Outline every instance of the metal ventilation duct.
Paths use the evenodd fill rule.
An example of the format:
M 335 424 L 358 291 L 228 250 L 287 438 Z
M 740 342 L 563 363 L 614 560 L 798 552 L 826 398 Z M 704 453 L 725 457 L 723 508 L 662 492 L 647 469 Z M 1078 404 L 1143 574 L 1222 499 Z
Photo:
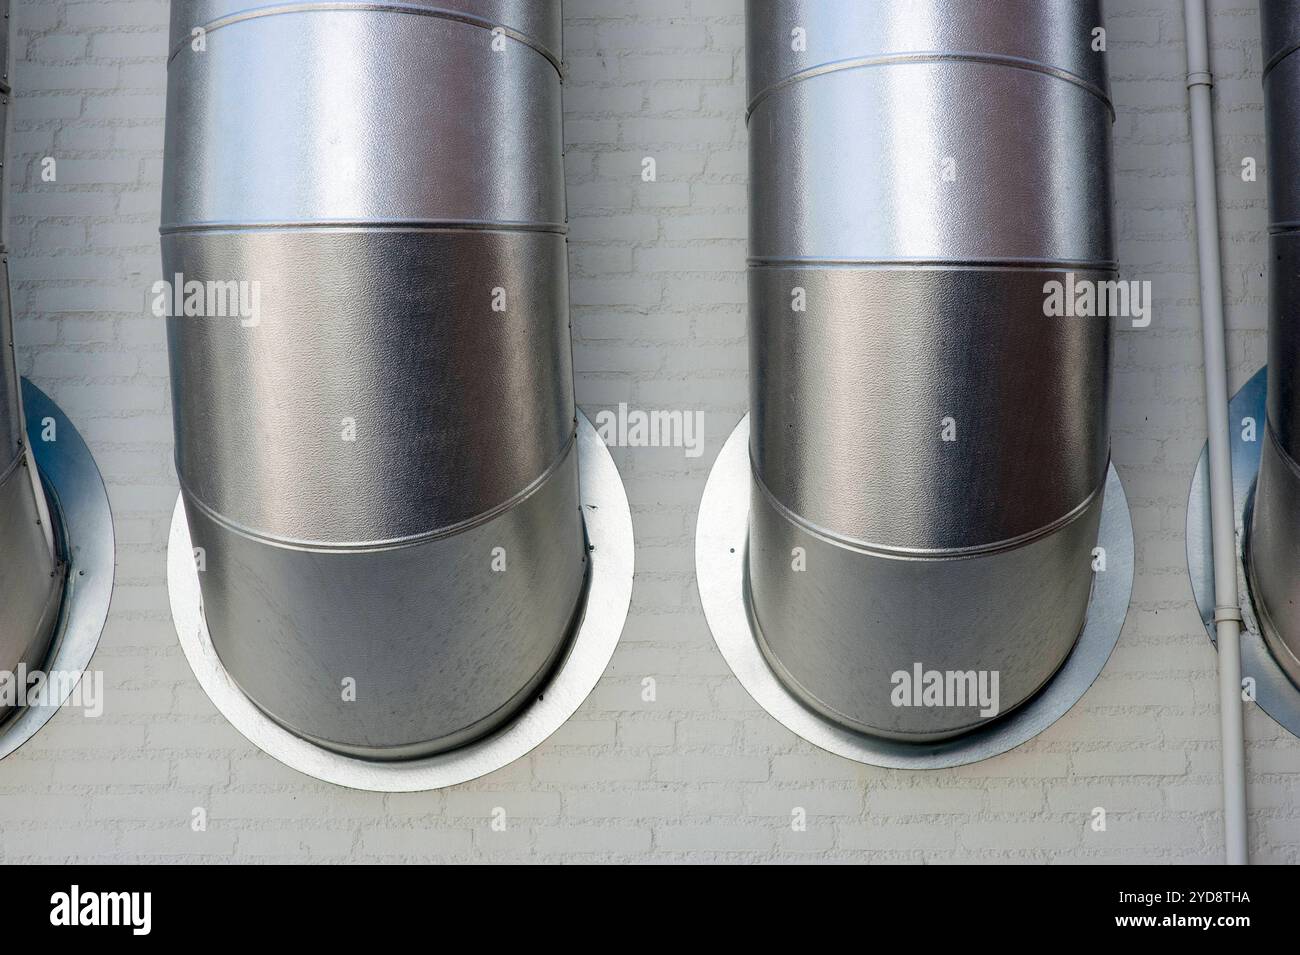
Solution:
M 1084 624 L 1108 467 L 1109 323 L 1104 319 L 1044 317 L 1045 283 L 1113 280 L 1110 105 L 1104 57 L 1091 48 L 1101 4 L 1068 0 L 890 2 L 851 0 L 756 0 L 748 5 L 751 185 L 751 454 L 754 479 L 749 525 L 748 596 L 755 631 L 770 667 L 804 705 L 848 729 L 879 737 L 921 742 L 955 736 L 988 721 L 977 706 L 897 706 L 891 675 L 914 670 L 997 673 L 1002 715 L 1034 696 L 1067 660 Z
M 1300 4 L 1292 0 L 1272 0 L 1262 4 L 1265 106 L 1268 140 L 1270 215 L 1270 308 L 1266 435 L 1262 440 L 1246 559 L 1252 598 L 1269 648 L 1291 680 L 1300 686 L 1300 532 L 1300 382 L 1300 325 L 1295 318 L 1300 305 L 1300 185 L 1293 173 L 1300 160 L 1300 55 Z
M 489 734 L 515 716 L 562 658 L 581 612 L 587 563 L 579 507 L 568 321 L 561 123 L 561 4 L 534 0 L 464 0 L 251 4 L 246 0 L 173 4 L 162 225 L 164 276 L 202 283 L 244 282 L 258 314 L 175 316 L 168 320 L 178 472 L 191 536 L 199 554 L 203 612 L 219 660 L 247 697 L 281 726 L 330 750 L 371 759 L 400 759 L 440 752 Z
M 7 251 L 0 245 L 0 408 L 0 676 L 41 669 L 47 659 L 58 620 L 64 588 L 64 563 L 57 557 L 48 505 L 27 438 L 13 338 Z M 8 82 L 8 0 L 0 4 L 5 19 L 0 41 L 0 157 L 4 156 L 4 138 L 8 128 L 8 108 L 11 94 Z M 0 706 L 0 723 L 14 715 L 16 710 Z M 4 190 L 0 188 L 0 223 L 4 218 Z

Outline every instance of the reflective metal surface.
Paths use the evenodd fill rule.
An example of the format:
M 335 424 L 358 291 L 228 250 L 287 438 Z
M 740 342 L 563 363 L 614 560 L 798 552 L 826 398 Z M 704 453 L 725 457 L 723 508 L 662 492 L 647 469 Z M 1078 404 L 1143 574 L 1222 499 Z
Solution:
M 175 316 L 168 319 L 178 468 L 212 644 L 229 676 L 265 713 L 298 736 L 346 754 L 373 759 L 409 759 L 451 749 L 490 733 L 515 716 L 565 654 L 580 616 L 588 565 L 580 512 L 568 321 L 560 96 L 560 3 L 514 0 L 389 3 L 211 3 L 174 6 L 168 101 L 162 242 L 165 278 L 247 284 L 259 294 L 257 314 Z
M 617 644 L 627 613 L 632 589 L 634 552 L 631 515 L 623 486 L 611 456 L 590 423 L 580 413 L 577 446 L 580 465 L 581 504 L 591 557 L 591 570 L 582 619 L 568 651 L 526 710 L 494 733 L 447 752 L 418 759 L 381 762 L 332 752 L 288 731 L 256 707 L 231 678 L 215 650 L 203 612 L 198 575 L 190 555 L 192 546 L 183 501 L 179 498 L 173 516 L 168 552 L 168 588 L 173 616 L 183 650 L 202 687 L 223 714 L 245 737 L 271 756 L 301 772 L 332 783 L 359 789 L 390 792 L 422 791 L 458 784 L 494 771 L 527 754 L 571 717 L 599 680 Z
M 1254 539 L 1252 511 L 1260 506 L 1256 480 L 1262 477 L 1261 459 L 1267 457 L 1271 440 L 1264 431 L 1269 385 L 1267 369 L 1261 369 L 1231 398 L 1230 412 L 1233 489 L 1238 547 L 1240 592 L 1243 596 L 1241 644 L 1242 676 L 1251 681 L 1255 701 L 1268 715 L 1294 735 L 1300 736 L 1300 694 L 1286 672 L 1292 662 L 1270 648 L 1285 649 L 1285 645 L 1257 596 L 1257 555 L 1264 551 Z M 1207 455 L 1203 449 L 1190 487 L 1186 529 L 1188 565 L 1196 604 L 1212 643 L 1216 640 L 1214 588 Z M 1289 527 L 1293 537 L 1295 524 L 1282 527 L 1283 535 Z
M 1300 306 L 1300 191 L 1292 171 L 1300 160 L 1300 118 L 1296 110 L 1300 89 L 1300 3 L 1280 0 L 1262 4 L 1265 110 L 1268 138 L 1270 217 L 1270 302 L 1267 434 L 1262 438 L 1247 553 L 1252 597 L 1257 611 L 1267 622 L 1262 632 L 1274 655 L 1291 679 L 1300 687 L 1300 532 L 1300 405 L 1300 324 L 1295 317 Z
M 977 706 L 899 707 L 892 700 L 891 675 L 921 665 L 927 670 L 998 674 L 1002 717 L 1031 699 L 1064 664 L 1084 627 L 1106 486 L 1111 335 L 1108 318 L 1046 317 L 1046 284 L 1113 280 L 1111 121 L 1104 56 L 1091 50 L 1092 30 L 1102 23 L 1099 2 L 1020 0 L 995 4 L 756 0 L 749 4 L 751 227 L 750 299 L 752 492 L 747 585 L 758 644 L 788 689 L 810 709 L 855 732 L 917 743 L 970 732 L 993 717 Z
M 0 682 L 11 682 L 21 670 L 41 670 L 49 654 L 65 589 L 66 564 L 57 550 L 48 504 L 25 433 L 25 416 L 14 341 L 7 252 L 0 244 Z M 5 156 L 10 94 L 8 52 L 9 2 L 0 2 L 3 18 L 0 41 L 0 160 Z M 13 719 L 20 709 L 0 705 L 0 724 Z M 4 223 L 7 197 L 0 187 L 0 223 Z
M 1105 56 L 1091 51 L 1092 30 L 1102 24 L 1100 3 L 1095 0 L 1009 0 L 987 4 L 958 0 L 751 0 L 747 6 L 751 163 L 751 253 L 755 258 L 860 261 L 954 260 L 1110 263 L 1114 260 L 1110 163 L 1111 117 Z M 807 51 L 795 50 L 794 29 L 805 30 Z M 941 175 L 949 159 L 952 177 Z
M 826 750 L 863 763 L 890 768 L 937 769 L 966 764 L 995 756 L 1031 739 L 1062 717 L 1083 695 L 1102 670 L 1118 640 L 1130 600 L 1133 577 L 1133 531 L 1123 487 L 1113 466 L 1109 470 L 1097 540 L 1108 556 L 1106 571 L 1095 575 L 1083 630 L 1069 658 L 1045 687 L 1022 706 L 1001 719 L 987 721 L 963 735 L 941 741 L 909 742 L 861 733 L 845 726 L 843 721 L 811 709 L 776 672 L 756 641 L 745 587 L 751 472 L 748 455 L 749 417 L 735 428 L 714 464 L 701 502 L 696 537 L 697 579 L 703 608 L 715 641 L 732 671 L 758 704 L 792 732 Z
M 108 615 L 115 568 L 114 532 L 107 493 L 92 455 L 72 423 L 46 394 L 26 380 L 22 381 L 22 397 L 27 416 L 29 442 L 49 501 L 51 522 L 55 527 L 67 570 L 66 587 L 52 639 L 39 668 L 47 675 L 59 675 L 55 693 L 36 704 L 26 706 L 0 727 L 0 758 L 7 756 L 33 737 L 54 715 L 75 691 L 76 677 L 88 669 Z

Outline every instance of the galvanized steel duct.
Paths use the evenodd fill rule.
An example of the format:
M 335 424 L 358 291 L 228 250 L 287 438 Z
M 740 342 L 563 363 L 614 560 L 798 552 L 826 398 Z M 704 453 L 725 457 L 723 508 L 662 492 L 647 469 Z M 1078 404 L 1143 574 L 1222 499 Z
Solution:
M 164 275 L 186 281 L 258 283 L 261 313 L 253 321 L 210 315 L 168 318 L 178 470 L 193 544 L 201 550 L 201 590 L 207 626 L 223 665 L 249 698 L 283 727 L 328 749 L 376 760 L 438 753 L 488 734 L 517 714 L 562 657 L 582 608 L 587 562 L 579 507 L 568 320 L 561 117 L 561 3 L 530 0 L 250 3 L 246 0 L 202 0 L 173 6 L 162 227 Z
M 1245 558 L 1252 596 L 1269 649 L 1293 682 L 1300 686 L 1300 532 L 1300 368 L 1300 326 L 1295 317 L 1300 304 L 1300 186 L 1293 173 L 1300 160 L 1300 55 L 1300 1 L 1272 0 L 1261 5 L 1266 119 L 1268 144 L 1270 213 L 1270 304 L 1267 427 L 1261 442 L 1259 468 Z
M 41 669 L 48 656 L 61 605 L 65 581 L 65 565 L 57 553 L 47 501 L 27 439 L 13 336 L 7 250 L 0 244 L 0 392 L 0 676 Z M 8 0 L 0 4 L 5 26 L 0 35 L 0 156 L 4 155 L 10 97 L 7 32 Z M 0 723 L 15 714 L 16 710 L 0 706 Z M 4 218 L 5 191 L 0 188 L 0 223 Z
M 756 634 L 772 669 L 805 705 L 853 731 L 914 742 L 952 737 L 988 721 L 975 707 L 910 708 L 891 704 L 891 674 L 915 669 L 998 673 L 1002 715 L 1032 697 L 1066 661 L 1084 623 L 1109 456 L 1108 418 L 1111 336 L 1107 319 L 1044 317 L 1045 284 L 1113 280 L 1110 101 L 1104 55 L 1092 49 L 1101 4 L 1075 0 L 929 1 L 752 0 L 747 7 L 750 91 L 751 258 L 750 277 L 752 495 L 747 594 Z

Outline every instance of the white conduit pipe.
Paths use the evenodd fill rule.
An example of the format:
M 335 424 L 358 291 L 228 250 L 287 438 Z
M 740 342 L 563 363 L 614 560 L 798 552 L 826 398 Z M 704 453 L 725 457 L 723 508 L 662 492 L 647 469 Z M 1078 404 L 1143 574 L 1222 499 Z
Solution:
M 1208 20 L 1205 0 L 1185 0 L 1185 12 L 1191 133 L 1193 159 L 1209 457 L 1212 541 L 1218 657 L 1226 864 L 1248 865 L 1245 762 L 1240 647 L 1242 619 L 1238 594 L 1234 507 L 1231 467 L 1224 320 L 1211 89 L 1213 82 L 1209 59 Z

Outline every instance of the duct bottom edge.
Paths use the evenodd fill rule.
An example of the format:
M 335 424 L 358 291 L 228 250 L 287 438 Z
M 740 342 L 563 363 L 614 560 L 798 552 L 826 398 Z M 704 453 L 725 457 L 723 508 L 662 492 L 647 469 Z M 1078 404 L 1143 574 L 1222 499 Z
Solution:
M 560 488 L 576 487 L 577 498 L 558 495 L 573 505 L 574 533 L 586 555 L 586 577 L 579 566 L 574 577 L 574 604 L 554 631 L 546 630 L 525 614 L 519 617 L 523 630 L 548 634 L 550 647 L 560 646 L 553 667 L 539 666 L 527 675 L 543 670 L 540 685 L 513 696 L 496 711 L 497 726 L 455 747 L 398 759 L 371 759 L 321 743 L 291 729 L 292 724 L 274 718 L 248 695 L 216 648 L 215 622 L 203 594 L 184 497 L 178 497 L 173 513 L 168 546 L 168 589 L 172 615 L 181 648 L 202 689 L 225 718 L 257 748 L 295 770 L 332 784 L 376 792 L 421 792 L 458 784 L 496 770 L 525 755 L 559 728 L 582 704 L 604 671 L 618 642 L 630 603 L 634 559 L 631 515 L 623 485 L 610 453 L 588 420 L 579 412 L 575 468 L 564 467 Z M 553 560 L 541 563 L 542 579 L 552 590 L 562 568 Z M 547 481 L 528 500 L 546 495 Z M 411 599 L 423 599 L 424 593 L 416 586 Z M 417 642 L 428 640 L 429 633 L 416 633 Z M 495 519 L 477 527 L 487 529 L 497 524 Z M 456 541 L 466 535 L 458 534 L 443 541 Z M 570 621 L 571 631 L 563 632 L 564 621 Z
M 1264 641 L 1275 660 L 1293 684 L 1300 688 L 1300 537 L 1295 533 L 1300 524 L 1300 465 L 1290 459 L 1278 444 L 1272 425 L 1268 424 L 1261 442 L 1258 471 L 1243 553 L 1247 582 Z
M 9 755 L 29 741 L 64 705 L 96 706 L 102 699 L 97 686 L 75 693 L 92 675 L 87 672 L 108 616 L 115 565 L 114 531 L 107 491 L 92 455 L 75 426 L 52 399 L 26 379 L 21 380 L 29 449 L 28 468 L 18 467 L 0 485 L 0 497 L 17 497 L 20 506 L 14 511 L 0 501 L 0 512 L 17 515 L 33 562 L 0 561 L 0 594 L 11 584 L 15 572 L 29 577 L 39 623 L 33 626 L 29 615 L 22 634 L 35 634 L 24 659 L 29 677 L 28 694 L 36 687 L 30 680 L 35 669 L 45 676 L 39 695 L 0 717 L 0 759 Z M 44 529 L 36 523 L 48 515 L 58 563 L 50 555 Z M 0 528 L 0 553 L 11 558 L 14 537 Z M 0 595 L 0 605 L 5 607 L 0 630 L 14 623 L 13 606 Z M 34 497 L 38 486 L 48 506 L 43 516 Z M 16 658 L 7 655 L 2 666 L 12 670 Z M 56 440 L 45 440 L 44 433 L 58 435 Z
M 376 760 L 407 760 L 452 750 L 495 730 L 517 713 L 564 655 L 581 614 L 588 563 L 579 507 L 577 459 L 571 447 L 565 459 L 533 491 L 493 518 L 455 534 L 388 548 L 311 550 L 247 535 L 223 523 L 184 497 L 190 532 L 199 559 L 203 610 L 215 650 L 231 679 L 261 711 L 292 733 L 338 753 Z
M 881 767 L 918 770 L 960 766 L 999 755 L 1033 738 L 1059 719 L 1078 702 L 1101 673 L 1119 638 L 1132 593 L 1134 563 L 1133 526 L 1122 481 L 1112 464 L 1108 470 L 1095 531 L 1097 553 L 1106 557 L 1089 576 L 1092 581 L 1077 640 L 1068 632 L 1063 638 L 1065 660 L 1042 686 L 1013 708 L 1004 703 L 997 717 L 981 721 L 966 733 L 926 740 L 913 733 L 891 737 L 870 734 L 818 711 L 797 695 L 759 644 L 773 634 L 758 634 L 750 594 L 751 507 L 754 485 L 749 456 L 749 417 L 736 426 L 711 469 L 700 507 L 695 540 L 696 576 L 701 603 L 716 646 L 741 685 L 761 708 L 793 733 L 827 751 L 858 762 Z M 893 634 L 888 626 L 872 633 L 860 624 L 857 631 L 873 646 L 887 646 Z M 1017 581 L 1013 590 L 1002 589 L 1002 597 L 1017 598 L 1028 589 Z M 810 622 L 799 620 L 796 634 L 815 634 Z M 919 659 L 926 670 L 937 669 L 940 659 Z M 878 722 L 858 721 L 879 734 Z M 778 554 L 790 569 L 792 554 Z M 788 671 L 790 656 L 781 657 Z
M 1017 547 L 961 557 L 910 559 L 869 553 L 815 534 L 782 514 L 755 484 L 751 497 L 746 592 L 754 635 L 774 671 L 806 706 L 856 732 L 897 740 L 928 742 L 960 736 L 1007 715 L 1033 697 L 1056 674 L 1070 654 L 1083 627 L 1093 583 L 1093 564 L 1104 495 L 1098 492 L 1072 521 Z
M 44 666 L 52 649 L 65 588 L 64 565 L 50 551 L 41 523 L 41 510 L 35 497 L 40 482 L 33 482 L 30 472 L 32 459 L 25 453 L 0 481 L 0 584 L 0 668 L 0 680 L 13 680 L 21 670 L 34 671 Z M 18 712 L 17 708 L 0 705 L 0 723 L 4 723 Z

